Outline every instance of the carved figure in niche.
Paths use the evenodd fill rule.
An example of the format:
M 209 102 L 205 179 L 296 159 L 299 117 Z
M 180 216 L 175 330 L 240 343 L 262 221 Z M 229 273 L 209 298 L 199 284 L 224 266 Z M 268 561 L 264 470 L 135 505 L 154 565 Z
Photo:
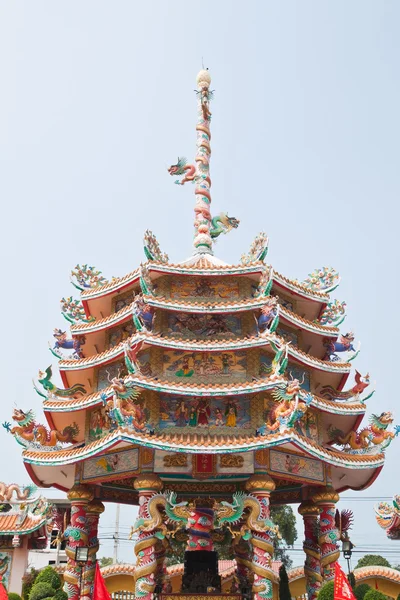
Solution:
M 189 419 L 189 426 L 194 427 L 198 426 L 197 425 L 197 412 L 195 406 L 193 406 L 190 408 Z
M 229 400 L 226 406 L 225 411 L 226 422 L 226 426 L 231 427 L 236 427 L 237 417 L 237 407 L 235 402 L 231 400 Z
M 203 279 L 198 282 L 197 282 L 195 287 L 194 294 L 196 296 L 210 297 L 214 297 L 215 295 L 215 290 L 211 285 L 209 281 L 205 279 Z
M 204 398 L 198 400 L 197 407 L 197 425 L 200 427 L 205 427 L 209 425 L 209 419 L 211 415 L 211 410 L 209 404 L 209 400 Z
M 223 426 L 224 424 L 224 418 L 222 412 L 220 408 L 216 408 L 215 411 L 215 425 L 218 426 Z
M 229 354 L 223 353 L 221 358 L 222 364 L 222 374 L 230 374 L 230 367 L 233 363 L 230 358 Z
M 100 439 L 104 433 L 106 431 L 110 429 L 110 422 L 108 414 L 104 412 L 100 409 L 92 411 L 89 422 L 89 438 L 92 440 Z
M 188 421 L 188 410 L 186 404 L 184 400 L 181 400 L 178 405 L 175 411 L 175 416 L 176 426 L 180 427 L 184 427 L 187 425 Z

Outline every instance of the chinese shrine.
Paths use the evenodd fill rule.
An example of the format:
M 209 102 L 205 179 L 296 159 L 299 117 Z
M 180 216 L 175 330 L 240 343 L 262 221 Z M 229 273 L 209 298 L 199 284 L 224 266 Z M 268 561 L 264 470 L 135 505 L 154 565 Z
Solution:
M 144 235 L 145 262 L 129 274 L 109 281 L 91 265 L 77 265 L 72 272 L 72 283 L 80 292 L 80 299 L 65 296 L 61 303 L 62 314 L 70 324 L 70 333 L 57 327 L 50 349 L 56 358 L 64 388 L 54 384 L 52 366 L 39 371 L 35 385 L 48 425 L 39 425 L 32 410 L 14 409 L 13 423 L 4 425 L 23 447 L 22 459 L 34 484 L 66 490 L 72 506 L 70 523 L 64 532 L 69 560 L 64 576 L 70 600 L 79 598 L 80 567 L 75 561 L 75 547 L 89 546 L 89 559 L 83 579 L 83 598 L 91 599 L 97 545 L 97 528 L 104 501 L 139 506 L 139 516 L 132 529 L 137 563 L 133 573 L 135 596 L 149 600 L 157 593 L 170 594 L 165 558 L 171 535 L 187 541 L 179 594 L 223 593 L 218 564 L 217 544 L 233 544 L 235 571 L 229 595 L 250 594 L 256 599 L 272 598 L 272 582 L 277 580 L 272 568 L 273 540 L 280 533 L 270 518 L 271 504 L 297 504 L 304 521 L 305 578 L 309 599 L 314 600 L 322 581 L 332 579 L 339 552 L 337 542 L 342 534 L 340 522 L 335 521 L 335 506 L 342 491 L 366 489 L 377 477 L 384 464 L 384 451 L 396 433 L 390 429 L 394 418 L 388 411 L 372 414 L 360 430 L 372 393 L 369 374 L 356 373 L 347 383 L 359 346 L 352 331 L 338 331 L 345 318 L 345 303 L 330 297 L 339 284 L 339 274 L 331 268 L 316 269 L 302 283 L 279 274 L 267 263 L 268 237 L 261 232 L 235 266 L 214 256 L 215 240 L 239 227 L 239 220 L 224 213 L 213 217 L 211 209 L 211 78 L 205 69 L 197 75 L 197 151 L 192 165 L 181 157 L 168 170 L 182 196 L 192 183 L 195 197 L 193 253 L 188 259 L 172 264 L 150 231 Z
M 376 520 L 379 526 L 386 531 L 387 537 L 392 540 L 400 540 L 400 496 L 397 495 L 393 497 L 392 504 L 383 501 L 376 505 L 375 510 Z
M 7 485 L 0 481 L 0 580 L 8 592 L 21 593 L 22 579 L 28 566 L 28 557 L 30 549 L 43 549 L 47 544 L 50 538 L 53 524 L 53 508 L 46 499 L 41 496 L 35 495 L 36 487 L 32 485 L 25 486 L 22 490 L 17 484 Z

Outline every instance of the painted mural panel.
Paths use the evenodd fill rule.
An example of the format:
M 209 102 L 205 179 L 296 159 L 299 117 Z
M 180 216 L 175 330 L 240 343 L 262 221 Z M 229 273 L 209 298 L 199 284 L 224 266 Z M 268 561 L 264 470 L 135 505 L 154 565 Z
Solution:
M 177 299 L 179 298 L 234 299 L 239 298 L 239 286 L 238 282 L 232 281 L 217 281 L 214 279 L 208 279 L 202 278 L 197 279 L 177 278 L 171 284 L 170 292 L 171 298 Z
M 85 460 L 83 464 L 83 468 L 82 481 L 92 481 L 110 478 L 115 478 L 116 475 L 121 475 L 133 473 L 139 471 L 139 449 L 135 448 L 124 451 L 118 451 L 110 452 L 104 455 Z
M 184 313 L 179 312 L 169 313 L 167 326 L 169 334 L 179 334 L 187 336 L 217 336 L 228 337 L 231 335 L 240 335 L 242 330 L 240 318 L 234 315 L 209 315 Z
M 289 452 L 283 452 L 274 450 L 270 450 L 269 458 L 270 462 L 269 468 L 270 472 L 286 476 L 294 480 L 299 479 L 324 483 L 325 480 L 324 466 L 321 461 L 313 459 L 300 455 Z
M 1 581 L 7 591 L 9 587 L 9 582 L 11 570 L 12 558 L 12 552 L 0 552 L 0 571 Z
M 132 321 L 128 321 L 122 325 L 111 330 L 109 334 L 108 344 L 108 348 L 113 347 L 126 340 L 134 333 L 135 329 L 134 325 Z
M 202 381 L 209 381 L 213 379 L 217 381 L 223 381 L 225 378 L 230 381 L 238 380 L 240 381 L 246 379 L 246 352 L 242 351 L 238 352 L 225 352 L 221 353 L 205 352 L 187 352 L 168 350 L 163 353 L 163 371 L 165 375 L 170 378 L 191 378 Z
M 111 423 L 109 417 L 107 413 L 104 409 L 99 408 L 94 410 L 90 413 L 89 420 L 89 429 L 88 433 L 89 437 L 89 441 L 93 441 L 101 439 L 105 435 L 110 431 L 111 427 Z
M 295 332 L 282 327 L 278 327 L 277 330 L 277 334 L 281 337 L 287 342 L 289 342 L 295 346 L 298 346 L 298 334 Z
M 202 431 L 206 429 L 218 433 L 228 432 L 238 428 L 251 428 L 250 401 L 249 397 L 231 398 L 193 398 L 189 400 L 186 398 L 173 396 L 165 394 L 161 394 L 160 399 L 160 412 L 159 429 L 177 428 L 186 428 L 189 430 L 199 429 Z

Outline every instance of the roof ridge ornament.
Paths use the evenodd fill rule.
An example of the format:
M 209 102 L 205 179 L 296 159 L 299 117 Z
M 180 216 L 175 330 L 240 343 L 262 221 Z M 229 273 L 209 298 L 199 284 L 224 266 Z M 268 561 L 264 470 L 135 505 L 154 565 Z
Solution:
M 177 163 L 169 167 L 168 172 L 173 176 L 182 176 L 181 180 L 175 180 L 175 184 L 182 185 L 190 181 L 195 183 L 195 192 L 194 247 L 194 254 L 213 254 L 212 245 L 214 240 L 223 233 L 227 233 L 239 225 L 239 221 L 233 217 L 229 217 L 226 213 L 222 213 L 215 217 L 211 216 L 210 206 L 211 202 L 211 181 L 209 167 L 211 152 L 210 142 L 211 138 L 210 128 L 211 114 L 209 105 L 214 93 L 209 89 L 211 80 L 208 70 L 202 69 L 197 76 L 197 88 L 196 92 L 198 105 L 198 117 L 196 129 L 197 133 L 197 151 L 195 159 L 195 165 L 187 163 L 186 157 L 178 157 Z

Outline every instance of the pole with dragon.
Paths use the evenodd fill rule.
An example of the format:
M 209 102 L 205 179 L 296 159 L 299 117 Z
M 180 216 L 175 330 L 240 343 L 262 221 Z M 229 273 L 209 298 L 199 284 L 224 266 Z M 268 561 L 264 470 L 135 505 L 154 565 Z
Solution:
M 210 143 L 211 139 L 210 124 L 211 119 L 210 104 L 213 94 L 210 88 L 211 78 L 208 70 L 202 69 L 197 76 L 197 110 L 198 116 L 196 128 L 197 138 L 197 151 L 194 164 L 187 164 L 186 158 L 178 157 L 177 163 L 169 167 L 168 171 L 171 176 L 179 176 L 183 178 L 174 181 L 178 186 L 190 182 L 195 184 L 194 250 L 194 254 L 213 254 L 212 246 L 213 242 L 220 234 L 228 232 L 239 225 L 238 220 L 223 213 L 213 218 L 211 214 L 211 189 L 210 166 L 211 148 Z

